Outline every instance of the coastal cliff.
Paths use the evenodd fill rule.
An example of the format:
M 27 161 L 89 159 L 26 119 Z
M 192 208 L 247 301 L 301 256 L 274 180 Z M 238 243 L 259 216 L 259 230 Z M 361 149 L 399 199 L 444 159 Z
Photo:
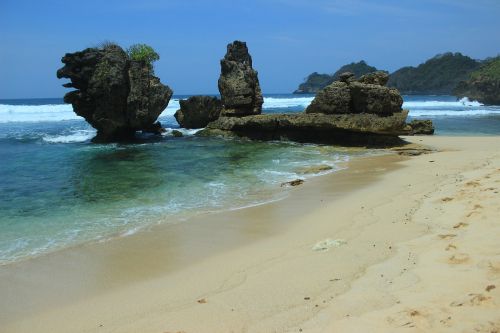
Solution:
M 408 66 L 395 71 L 389 75 L 388 86 L 398 89 L 403 95 L 451 95 L 458 83 L 467 79 L 472 72 L 476 70 L 481 66 L 481 62 L 473 59 L 460 53 L 448 53 L 437 55 L 416 67 Z M 375 67 L 368 66 L 364 61 L 343 66 L 334 75 L 313 73 L 309 75 L 294 93 L 297 94 L 303 93 L 314 94 L 338 79 L 340 74 L 347 71 L 354 73 L 356 77 L 372 72 L 378 71 Z
M 463 81 L 458 84 L 454 91 L 454 94 L 459 97 L 467 97 L 485 104 L 496 105 L 500 105 L 500 56 L 486 61 L 478 70 L 471 73 L 468 79 Z
M 428 94 L 443 95 L 451 95 L 459 82 L 464 80 L 469 76 L 471 72 L 479 68 L 480 62 L 458 53 L 449 53 L 438 55 L 430 59 L 416 67 L 404 67 L 391 74 L 389 78 L 388 86 L 398 89 L 402 94 L 415 95 L 424 95 Z

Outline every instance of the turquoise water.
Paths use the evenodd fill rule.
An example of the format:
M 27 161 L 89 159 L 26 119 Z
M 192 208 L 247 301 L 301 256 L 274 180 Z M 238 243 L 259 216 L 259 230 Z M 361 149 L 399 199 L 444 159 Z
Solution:
M 243 207 L 279 199 L 287 195 L 287 190 L 280 187 L 281 182 L 314 176 L 302 174 L 305 168 L 317 165 L 330 165 L 333 171 L 343 168 L 344 162 L 353 157 L 374 152 L 336 147 L 278 142 L 255 142 L 195 137 L 193 131 L 183 130 L 186 136 L 182 138 L 174 138 L 168 133 L 160 138 L 144 136 L 140 143 L 99 145 L 90 143 L 95 131 L 73 113 L 70 105 L 64 105 L 60 99 L 0 101 L 0 173 L 2 177 L 0 184 L 0 265 L 89 241 L 97 241 L 128 234 L 158 223 L 180 223 L 193 214 Z M 405 103 L 414 118 L 432 118 L 436 124 L 438 134 L 500 134 L 500 107 L 483 107 L 477 102 L 457 101 L 451 97 L 405 97 Z M 312 96 L 274 95 L 265 97 L 264 112 L 300 112 L 312 101 Z M 160 119 L 169 130 L 178 127 L 172 115 L 178 107 L 178 97 L 172 101 Z

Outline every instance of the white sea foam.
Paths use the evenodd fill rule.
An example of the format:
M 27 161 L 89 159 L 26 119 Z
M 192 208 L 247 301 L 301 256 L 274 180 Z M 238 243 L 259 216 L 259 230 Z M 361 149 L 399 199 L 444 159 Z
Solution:
M 165 127 L 166 131 L 164 134 L 164 136 L 172 136 L 172 131 L 175 130 L 179 131 L 180 132 L 185 136 L 193 136 L 202 129 L 194 129 L 176 128 L 166 128 Z
M 58 104 L 36 105 L 16 105 L 0 104 L 0 123 L 21 122 L 49 122 L 71 120 L 83 120 L 83 118 L 75 114 L 73 111 L 72 105 L 68 104 Z M 180 108 L 178 99 L 172 99 L 168 106 L 160 116 L 171 116 Z
M 70 143 L 85 142 L 89 140 L 95 136 L 96 132 L 95 130 L 78 130 L 65 135 L 47 135 L 42 138 L 44 142 L 55 143 Z
M 410 110 L 409 116 L 414 117 L 444 116 L 463 117 L 485 116 L 488 115 L 500 115 L 500 109 L 480 109 L 476 110 Z
M 179 99 L 171 99 L 167 107 L 162 113 L 160 116 L 160 117 L 165 116 L 173 116 L 175 112 L 179 109 L 180 109 Z
M 84 119 L 74 113 L 71 105 L 65 104 L 41 105 L 12 105 L 0 104 L 0 123 L 19 122 L 44 122 L 68 120 Z
M 403 103 L 403 108 L 411 109 L 420 108 L 435 108 L 458 107 L 479 107 L 484 105 L 477 101 L 472 101 L 465 97 L 457 101 L 439 101 L 435 100 L 417 101 L 409 101 Z
M 302 107 L 306 108 L 312 101 L 315 97 L 297 97 L 287 98 L 269 97 L 265 97 L 263 107 L 265 109 L 283 108 L 298 107 Z

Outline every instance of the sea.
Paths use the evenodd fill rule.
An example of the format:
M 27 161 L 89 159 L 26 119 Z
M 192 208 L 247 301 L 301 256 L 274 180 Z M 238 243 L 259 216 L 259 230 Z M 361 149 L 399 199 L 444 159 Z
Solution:
M 181 138 L 173 137 L 172 130 L 179 127 L 173 116 L 179 105 L 179 100 L 189 96 L 174 96 L 158 120 L 169 130 L 162 136 L 143 136 L 137 143 L 119 144 L 95 144 L 90 141 L 96 132 L 60 98 L 0 100 L 0 266 L 89 242 L 99 242 L 126 236 L 161 223 L 188 223 L 189 216 L 253 206 L 287 197 L 290 189 L 280 184 L 299 178 L 305 179 L 345 168 L 349 160 L 356 157 L 380 153 L 375 150 L 358 149 L 335 146 L 286 142 L 263 142 L 231 139 L 196 137 L 196 130 L 179 129 L 185 135 Z M 486 106 L 466 98 L 458 100 L 452 96 L 404 96 L 404 108 L 410 109 L 409 119 L 432 119 L 436 127 L 436 135 L 500 135 L 500 106 Z M 272 94 L 264 97 L 263 113 L 290 113 L 303 111 L 313 99 L 311 95 Z M 311 174 L 308 169 L 322 165 L 323 172 Z

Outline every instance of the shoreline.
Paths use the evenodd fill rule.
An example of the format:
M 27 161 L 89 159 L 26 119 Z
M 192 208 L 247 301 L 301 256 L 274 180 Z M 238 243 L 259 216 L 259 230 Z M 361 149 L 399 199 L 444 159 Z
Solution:
M 84 239 L 77 242 L 65 244 L 45 252 L 27 255 L 0 263 L 0 268 L 12 265 L 17 265 L 29 261 L 36 260 L 45 256 L 50 256 L 62 251 L 74 250 L 82 247 L 91 246 L 105 242 L 114 241 L 143 232 L 150 232 L 152 228 L 160 228 L 185 222 L 191 220 L 197 220 L 204 219 L 205 216 L 213 214 L 222 214 L 234 211 L 243 210 L 273 203 L 286 199 L 292 191 L 297 189 L 290 186 L 283 186 L 288 182 L 285 178 L 281 184 L 272 189 L 273 193 L 270 193 L 271 187 L 264 190 L 268 192 L 257 201 L 250 201 L 240 206 L 237 204 L 227 202 L 220 207 L 211 209 L 205 208 L 201 210 L 178 213 L 161 218 L 156 219 L 150 223 L 138 225 L 125 230 L 117 231 L 101 238 L 91 239 Z M 331 169 L 316 172 L 297 174 L 297 178 L 309 182 L 315 178 L 327 176 L 347 169 L 347 165 L 354 160 L 375 157 L 392 154 L 393 152 L 384 148 L 375 149 L 360 147 L 347 147 L 339 146 L 338 154 L 346 154 L 363 152 L 359 155 L 342 155 L 343 160 L 336 161 L 334 166 L 328 165 Z M 309 167 L 313 169 L 318 166 L 325 166 L 328 164 L 311 164 Z
M 364 316 L 396 304 L 394 299 L 381 292 L 380 281 L 373 278 L 363 282 L 373 269 L 399 257 L 402 246 L 430 234 L 430 225 L 412 220 L 449 180 L 462 172 L 470 172 L 471 165 L 489 159 L 497 166 L 499 161 L 498 149 L 494 145 L 499 137 L 431 137 L 427 138 L 413 137 L 408 140 L 438 147 L 442 152 L 410 158 L 393 155 L 365 158 L 345 170 L 313 178 L 291 192 L 289 197 L 273 203 L 200 217 L 186 223 L 158 228 L 113 241 L 54 254 L 7 270 L 0 268 L 1 321 L 7 324 L 8 332 L 29 331 L 36 327 L 38 332 L 96 331 L 147 332 L 250 331 L 322 331 L 332 327 L 355 331 L 366 321 Z M 442 174 L 429 179 L 429 160 Z M 317 244 L 325 241 L 319 251 L 312 250 Z M 361 288 L 351 300 L 346 297 Z M 430 216 L 438 216 L 432 210 L 426 210 Z M 455 158 L 450 166 L 447 156 Z M 466 161 L 473 155 L 478 161 Z

